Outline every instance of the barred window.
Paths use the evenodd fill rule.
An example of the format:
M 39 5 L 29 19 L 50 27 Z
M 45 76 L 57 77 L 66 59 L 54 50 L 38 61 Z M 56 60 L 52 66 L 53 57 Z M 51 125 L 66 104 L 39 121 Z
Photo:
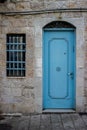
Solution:
M 7 34 L 7 45 L 6 43 L 7 51 L 7 61 L 6 68 L 7 76 L 10 77 L 21 77 L 25 76 L 25 68 L 26 70 L 25 65 L 25 61 L 26 55 L 25 57 L 26 49 L 26 39 L 25 34 Z
M 7 0 L 0 0 L 0 3 L 3 3 Z

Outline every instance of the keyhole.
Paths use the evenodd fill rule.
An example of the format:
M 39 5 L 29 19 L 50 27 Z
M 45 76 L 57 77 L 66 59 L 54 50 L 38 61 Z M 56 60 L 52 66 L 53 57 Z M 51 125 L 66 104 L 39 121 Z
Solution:
M 66 55 L 66 52 L 64 52 L 64 55 Z
M 56 71 L 61 71 L 61 68 L 60 67 L 56 67 Z

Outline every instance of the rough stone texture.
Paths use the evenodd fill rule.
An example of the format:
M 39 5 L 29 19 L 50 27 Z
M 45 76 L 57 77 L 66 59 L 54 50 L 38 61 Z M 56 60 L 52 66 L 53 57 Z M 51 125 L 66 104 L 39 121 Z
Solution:
M 42 33 L 42 28 L 47 24 L 53 21 L 61 20 L 62 21 L 66 21 L 72 24 L 76 27 L 76 111 L 79 112 L 87 112 L 87 14 L 85 11 L 84 13 L 80 12 L 58 12 L 56 13 L 46 13 L 35 15 L 12 15 L 10 16 L 0 15 L 0 111 L 4 112 L 5 113 L 12 113 L 19 112 L 21 113 L 42 112 L 43 90 L 42 81 L 43 77 L 42 72 L 42 46 L 43 42 Z M 8 78 L 6 75 L 6 35 L 9 33 L 15 33 L 19 34 L 23 33 L 26 34 L 26 77 L 20 78 L 14 77 L 16 78 Z M 27 11 L 25 10 L 32 11 L 45 9 L 66 8 L 74 8 L 81 7 L 85 8 L 87 5 L 87 0 L 66 0 L 68 1 L 62 0 L 18 0 L 15 2 L 9 2 L 9 0 L 3 4 L 0 4 L 0 11 Z
M 6 0 L 8 1 L 4 3 L 5 6 L 2 5 L 4 4 L 0 4 L 0 11 L 7 11 L 7 10 L 11 11 L 15 10 L 13 11 L 17 10 L 18 11 L 30 10 L 34 10 L 47 9 L 62 8 L 83 8 L 81 7 L 86 8 L 87 2 L 87 0 L 82 1 L 84 0 Z
M 2 119 L 0 122 L 0 130 L 6 130 L 4 129 L 9 130 L 45 130 L 43 129 L 48 130 L 87 130 L 87 117 L 86 113 L 85 115 L 81 115 L 74 113 L 76 114 L 72 113 L 74 114 L 40 114 L 34 115 L 36 114 L 31 115 L 33 114 L 27 116 L 23 115 L 25 116 L 16 116 L 18 117 L 12 116 L 8 116 L 4 118 L 6 119 Z

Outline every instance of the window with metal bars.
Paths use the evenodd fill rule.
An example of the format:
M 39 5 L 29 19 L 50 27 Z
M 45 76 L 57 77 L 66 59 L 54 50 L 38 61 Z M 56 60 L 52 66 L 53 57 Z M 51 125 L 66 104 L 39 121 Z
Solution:
M 0 0 L 0 3 L 3 3 L 7 0 Z
M 7 34 L 7 45 L 6 43 L 7 51 L 7 59 L 6 68 L 7 76 L 10 77 L 21 77 L 25 76 L 25 70 L 26 72 L 25 63 L 26 65 L 25 61 L 26 55 L 25 57 L 26 49 L 26 39 L 25 34 Z

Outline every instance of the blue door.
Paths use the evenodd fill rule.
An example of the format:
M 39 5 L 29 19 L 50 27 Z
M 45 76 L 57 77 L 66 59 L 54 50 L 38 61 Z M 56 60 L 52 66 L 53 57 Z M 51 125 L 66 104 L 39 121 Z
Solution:
M 73 29 L 67 29 L 63 28 L 65 29 L 44 29 L 44 33 L 43 52 L 43 89 L 43 108 L 46 109 L 54 109 L 61 108 L 71 109 L 75 108 L 75 44 L 75 34 Z

